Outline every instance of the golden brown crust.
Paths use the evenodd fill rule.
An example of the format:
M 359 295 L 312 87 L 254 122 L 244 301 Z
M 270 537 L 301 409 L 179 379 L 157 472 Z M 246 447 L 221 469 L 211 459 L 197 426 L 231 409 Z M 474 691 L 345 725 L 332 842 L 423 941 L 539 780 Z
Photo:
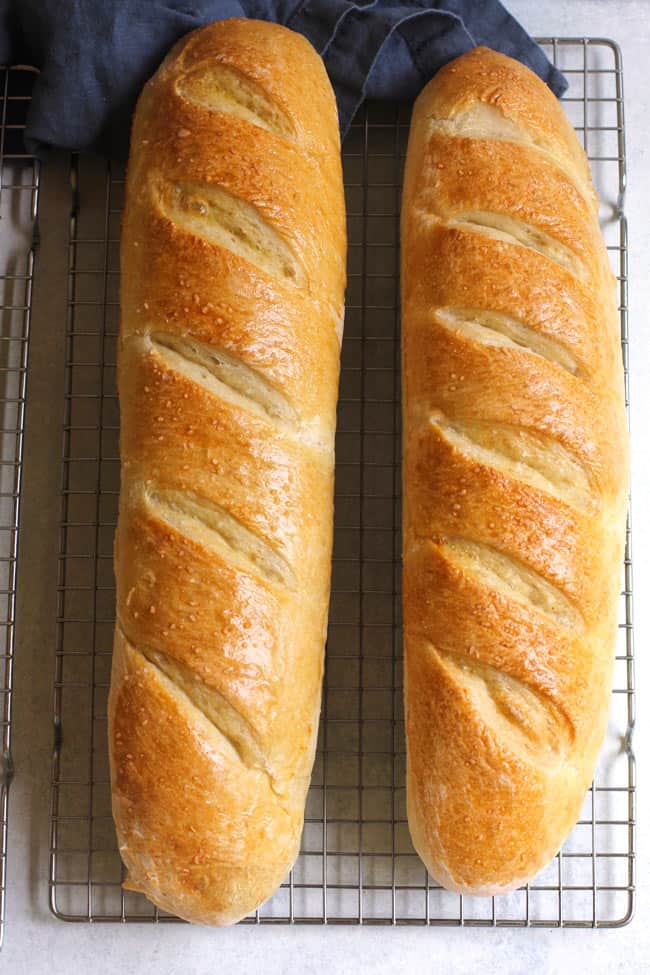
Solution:
M 553 856 L 576 821 L 606 728 L 626 509 L 628 466 L 621 363 L 614 283 L 599 228 L 586 159 L 555 98 L 534 75 L 518 63 L 486 49 L 475 49 L 444 68 L 421 94 L 414 108 L 407 158 L 402 219 L 404 470 L 404 602 L 408 817 L 414 844 L 431 873 L 449 889 L 474 894 L 502 893 L 527 881 Z
M 300 839 L 301 817 L 282 803 L 264 770 L 243 768 L 239 757 L 208 720 L 174 692 L 169 681 L 131 646 L 118 629 L 115 639 L 113 681 L 118 689 L 111 717 L 111 741 L 113 756 L 113 813 L 118 826 L 119 850 L 129 873 L 125 887 L 143 891 L 163 909 L 203 924 L 226 924 L 238 921 L 245 906 L 259 904 L 282 881 L 288 865 L 293 860 Z
M 141 94 L 134 122 L 122 235 L 122 286 L 118 376 L 121 411 L 122 486 L 116 544 L 117 620 L 109 711 L 109 734 L 114 816 L 129 889 L 141 890 L 158 905 L 189 920 L 218 925 L 233 923 L 257 907 L 281 883 L 297 854 L 316 740 L 329 588 L 332 530 L 333 444 L 345 275 L 345 222 L 335 101 L 321 61 L 304 38 L 274 24 L 233 20 L 207 26 L 179 42 Z
M 505 123 L 520 129 L 519 137 L 528 141 L 539 149 L 555 156 L 585 184 L 585 189 L 595 206 L 597 201 L 591 183 L 589 165 L 575 132 L 557 100 L 550 98 L 548 90 L 533 72 L 517 61 L 483 47 L 477 47 L 445 66 L 435 77 L 435 105 L 430 105 L 437 119 L 452 119 L 477 106 L 486 106 L 499 112 L 501 127 Z

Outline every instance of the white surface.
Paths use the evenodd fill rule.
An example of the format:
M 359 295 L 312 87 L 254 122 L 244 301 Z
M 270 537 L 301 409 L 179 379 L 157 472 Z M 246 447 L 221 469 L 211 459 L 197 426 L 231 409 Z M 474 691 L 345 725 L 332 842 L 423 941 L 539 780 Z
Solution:
M 51 738 L 50 730 L 54 595 L 49 569 L 56 558 L 57 538 L 51 529 L 58 515 L 57 483 L 60 435 L 58 410 L 50 410 L 53 371 L 60 368 L 61 296 L 48 295 L 44 272 L 37 295 L 40 304 L 35 317 L 28 429 L 32 444 L 26 456 L 23 556 L 20 578 L 18 648 L 16 661 L 14 747 L 17 775 L 11 790 L 9 884 L 5 945 L 0 956 L 0 971 L 17 975 L 55 972 L 140 973 L 265 972 L 398 972 L 418 968 L 425 971 L 507 973 L 642 972 L 650 970 L 650 825 L 648 817 L 650 735 L 647 645 L 650 637 L 650 607 L 643 595 L 650 591 L 650 466 L 647 429 L 650 412 L 650 343 L 647 312 L 650 302 L 648 206 L 650 202 L 648 60 L 650 56 L 650 9 L 646 0 L 511 0 L 509 7 L 534 35 L 612 36 L 622 46 L 626 92 L 630 243 L 630 304 L 637 671 L 639 718 L 635 749 L 640 760 L 638 802 L 637 916 L 627 928 L 611 931 L 563 931 L 502 929 L 241 927 L 224 932 L 180 926 L 65 925 L 49 915 L 47 903 L 47 818 Z M 65 262 L 65 225 L 44 226 L 44 244 L 38 259 L 46 272 Z M 64 174 L 53 160 L 44 189 L 53 205 L 61 194 Z M 50 340 L 38 341 L 39 332 Z

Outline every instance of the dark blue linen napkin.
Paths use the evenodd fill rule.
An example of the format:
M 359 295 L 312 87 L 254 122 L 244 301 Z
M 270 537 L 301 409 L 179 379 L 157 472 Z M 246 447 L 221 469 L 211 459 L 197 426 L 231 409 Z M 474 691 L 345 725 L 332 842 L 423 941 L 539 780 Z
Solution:
M 357 3 L 346 0 L 0 0 L 0 59 L 4 64 L 31 63 L 41 70 L 35 82 L 25 135 L 28 150 L 42 156 L 48 146 L 94 151 L 116 159 L 126 159 L 132 113 L 140 90 L 177 38 L 206 23 L 230 17 L 248 17 L 276 21 L 305 35 L 324 59 L 337 99 L 342 136 L 363 99 L 412 99 L 441 66 L 479 43 L 517 58 L 537 73 L 559 97 L 567 88 L 565 79 L 498 0 L 373 0 Z

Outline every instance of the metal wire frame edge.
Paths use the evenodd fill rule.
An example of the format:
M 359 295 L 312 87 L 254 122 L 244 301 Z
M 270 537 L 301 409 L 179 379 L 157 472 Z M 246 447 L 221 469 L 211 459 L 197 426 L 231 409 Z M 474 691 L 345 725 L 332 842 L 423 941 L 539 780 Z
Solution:
M 31 190 L 31 234 L 29 247 L 26 252 L 26 271 L 23 277 L 25 302 L 19 309 L 23 315 L 21 335 L 11 338 L 21 343 L 20 366 L 7 371 L 19 373 L 18 395 L 15 399 L 18 406 L 15 430 L 9 431 L 16 436 L 15 458 L 13 522 L 11 526 L 12 536 L 10 556 L 3 560 L 11 565 L 7 594 L 9 603 L 7 618 L 3 623 L 7 629 L 7 651 L 4 657 L 2 735 L 2 752 L 0 756 L 0 824 L 2 834 L 0 838 L 0 949 L 4 940 L 6 913 L 6 893 L 9 823 L 9 797 L 14 768 L 12 752 L 13 680 L 16 641 L 15 616 L 21 514 L 22 467 L 24 448 L 24 430 L 27 405 L 27 390 L 34 268 L 39 238 L 38 221 L 38 210 L 40 187 L 40 162 L 31 156 L 23 157 L 4 153 L 9 76 L 11 71 L 21 70 L 36 73 L 34 67 L 23 65 L 0 65 L 5 77 L 0 126 L 0 167 L 6 159 L 27 158 L 32 161 L 33 181 L 26 189 Z M 16 188 L 2 187 L 8 193 Z

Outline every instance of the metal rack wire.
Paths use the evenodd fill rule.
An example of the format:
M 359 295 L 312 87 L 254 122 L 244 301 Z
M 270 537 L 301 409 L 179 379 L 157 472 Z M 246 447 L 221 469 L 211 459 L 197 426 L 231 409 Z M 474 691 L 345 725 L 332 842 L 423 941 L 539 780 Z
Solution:
M 15 605 L 25 402 L 34 260 L 37 238 L 37 219 L 39 188 L 39 164 L 23 149 L 22 134 L 35 71 L 30 68 L 2 66 L 0 70 L 0 216 L 2 220 L 2 257 L 0 263 L 0 715 L 1 741 L 0 770 L 0 945 L 4 934 L 8 824 L 8 794 L 13 771 L 11 752 L 11 732 Z
M 286 883 L 249 921 L 255 923 L 392 923 L 444 925 L 616 926 L 626 923 L 633 911 L 635 792 L 633 746 L 632 588 L 629 537 L 625 560 L 610 733 L 596 781 L 586 796 L 581 819 L 560 854 L 530 886 L 498 899 L 458 897 L 432 883 L 410 845 L 405 813 L 401 677 L 398 278 L 398 222 L 402 165 L 409 125 L 409 108 L 367 105 L 355 121 L 344 147 L 349 239 L 349 278 L 337 441 L 335 549 L 325 688 L 318 752 L 308 801 L 301 856 Z M 121 890 L 122 871 L 111 820 L 105 725 L 113 624 L 112 541 L 119 481 L 114 365 L 117 324 L 118 230 L 123 188 L 123 173 L 77 157 L 70 168 L 73 203 L 70 227 L 67 349 L 55 713 L 56 740 L 52 782 L 50 885 L 52 911 L 61 919 L 80 921 L 175 921 L 138 895 Z M 623 212 L 625 173 L 622 72 L 619 48 L 608 40 L 544 39 L 543 46 L 571 80 L 565 106 L 588 151 L 605 208 L 604 230 L 620 285 L 621 330 L 627 377 L 627 299 L 626 226 Z

